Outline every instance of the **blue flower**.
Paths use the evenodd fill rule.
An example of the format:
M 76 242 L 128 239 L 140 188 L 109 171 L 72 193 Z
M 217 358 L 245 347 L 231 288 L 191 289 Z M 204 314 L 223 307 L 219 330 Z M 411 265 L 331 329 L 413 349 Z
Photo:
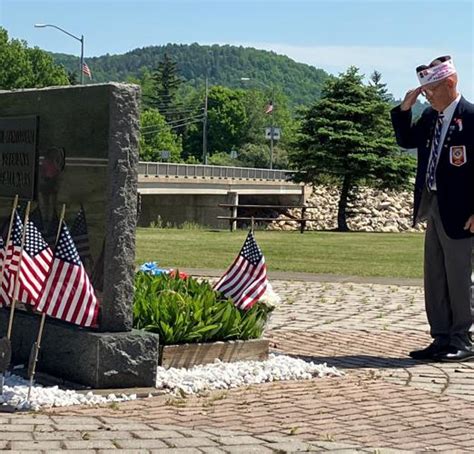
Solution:
M 139 271 L 150 274 L 154 275 L 158 275 L 164 273 L 168 273 L 169 271 L 168 270 L 159 268 L 157 263 L 155 262 L 147 262 L 140 266 Z

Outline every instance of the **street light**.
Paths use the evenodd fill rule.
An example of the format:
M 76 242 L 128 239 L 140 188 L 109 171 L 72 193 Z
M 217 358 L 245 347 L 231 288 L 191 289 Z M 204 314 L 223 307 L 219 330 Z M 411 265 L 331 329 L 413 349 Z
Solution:
M 274 168 L 273 167 L 273 160 L 274 138 L 274 111 L 275 107 L 274 102 L 274 86 L 272 85 L 271 87 L 263 82 L 257 79 L 253 79 L 249 77 L 241 77 L 240 80 L 244 82 L 252 81 L 257 83 L 261 85 L 266 88 L 271 90 L 271 100 L 270 98 L 271 109 L 270 114 L 271 114 L 270 137 L 270 169 Z
M 205 101 L 203 121 L 203 164 L 206 165 L 208 164 L 208 155 L 207 150 L 208 146 L 207 135 L 208 110 L 208 103 L 209 91 L 208 78 L 206 75 L 205 84 Z
M 80 69 L 80 81 L 82 85 L 84 82 L 83 63 L 84 65 L 84 37 L 82 34 L 80 38 L 67 31 L 60 27 L 52 24 L 34 24 L 35 29 L 36 28 L 44 28 L 49 27 L 54 28 L 58 30 L 75 39 L 81 43 Z

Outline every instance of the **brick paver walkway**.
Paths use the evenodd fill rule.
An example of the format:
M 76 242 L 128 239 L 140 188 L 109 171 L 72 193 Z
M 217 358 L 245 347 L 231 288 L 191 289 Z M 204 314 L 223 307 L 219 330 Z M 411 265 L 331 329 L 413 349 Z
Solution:
M 0 449 L 44 451 L 67 450 L 82 452 L 128 452 L 223 453 L 348 452 L 474 452 L 474 446 L 474 363 L 453 364 L 416 362 L 407 357 L 408 350 L 424 346 L 430 341 L 424 314 L 422 288 L 414 286 L 341 282 L 307 282 L 273 281 L 274 287 L 285 302 L 274 314 L 267 334 L 273 350 L 336 366 L 347 373 L 343 378 L 317 378 L 306 381 L 277 382 L 183 399 L 165 395 L 95 408 L 73 407 L 34 414 L 0 415 Z

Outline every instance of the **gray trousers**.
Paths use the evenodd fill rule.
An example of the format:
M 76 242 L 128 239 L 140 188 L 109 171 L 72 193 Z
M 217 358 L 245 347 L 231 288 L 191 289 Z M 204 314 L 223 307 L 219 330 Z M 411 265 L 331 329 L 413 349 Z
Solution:
M 424 270 L 425 301 L 428 320 L 431 328 L 431 336 L 440 343 L 463 349 L 472 347 L 472 341 L 470 335 L 474 325 L 474 312 L 471 305 L 472 265 L 472 238 L 462 239 L 451 239 L 446 234 L 440 218 L 438 203 L 436 195 L 429 195 L 427 202 L 427 220 L 428 224 L 425 237 Z

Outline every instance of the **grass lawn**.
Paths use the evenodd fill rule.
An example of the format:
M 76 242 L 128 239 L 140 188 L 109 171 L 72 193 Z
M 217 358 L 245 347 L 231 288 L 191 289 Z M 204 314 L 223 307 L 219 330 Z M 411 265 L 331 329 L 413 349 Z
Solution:
M 257 231 L 255 236 L 265 256 L 266 262 L 269 270 L 345 275 L 418 278 L 422 277 L 423 235 L 416 233 L 391 234 L 387 233 L 348 233 L 326 232 L 291 232 Z M 226 231 L 139 228 L 137 234 L 137 264 L 149 261 L 156 261 L 161 267 L 184 268 L 202 268 L 225 269 L 230 265 L 240 250 L 247 233 L 243 231 L 232 232 Z

